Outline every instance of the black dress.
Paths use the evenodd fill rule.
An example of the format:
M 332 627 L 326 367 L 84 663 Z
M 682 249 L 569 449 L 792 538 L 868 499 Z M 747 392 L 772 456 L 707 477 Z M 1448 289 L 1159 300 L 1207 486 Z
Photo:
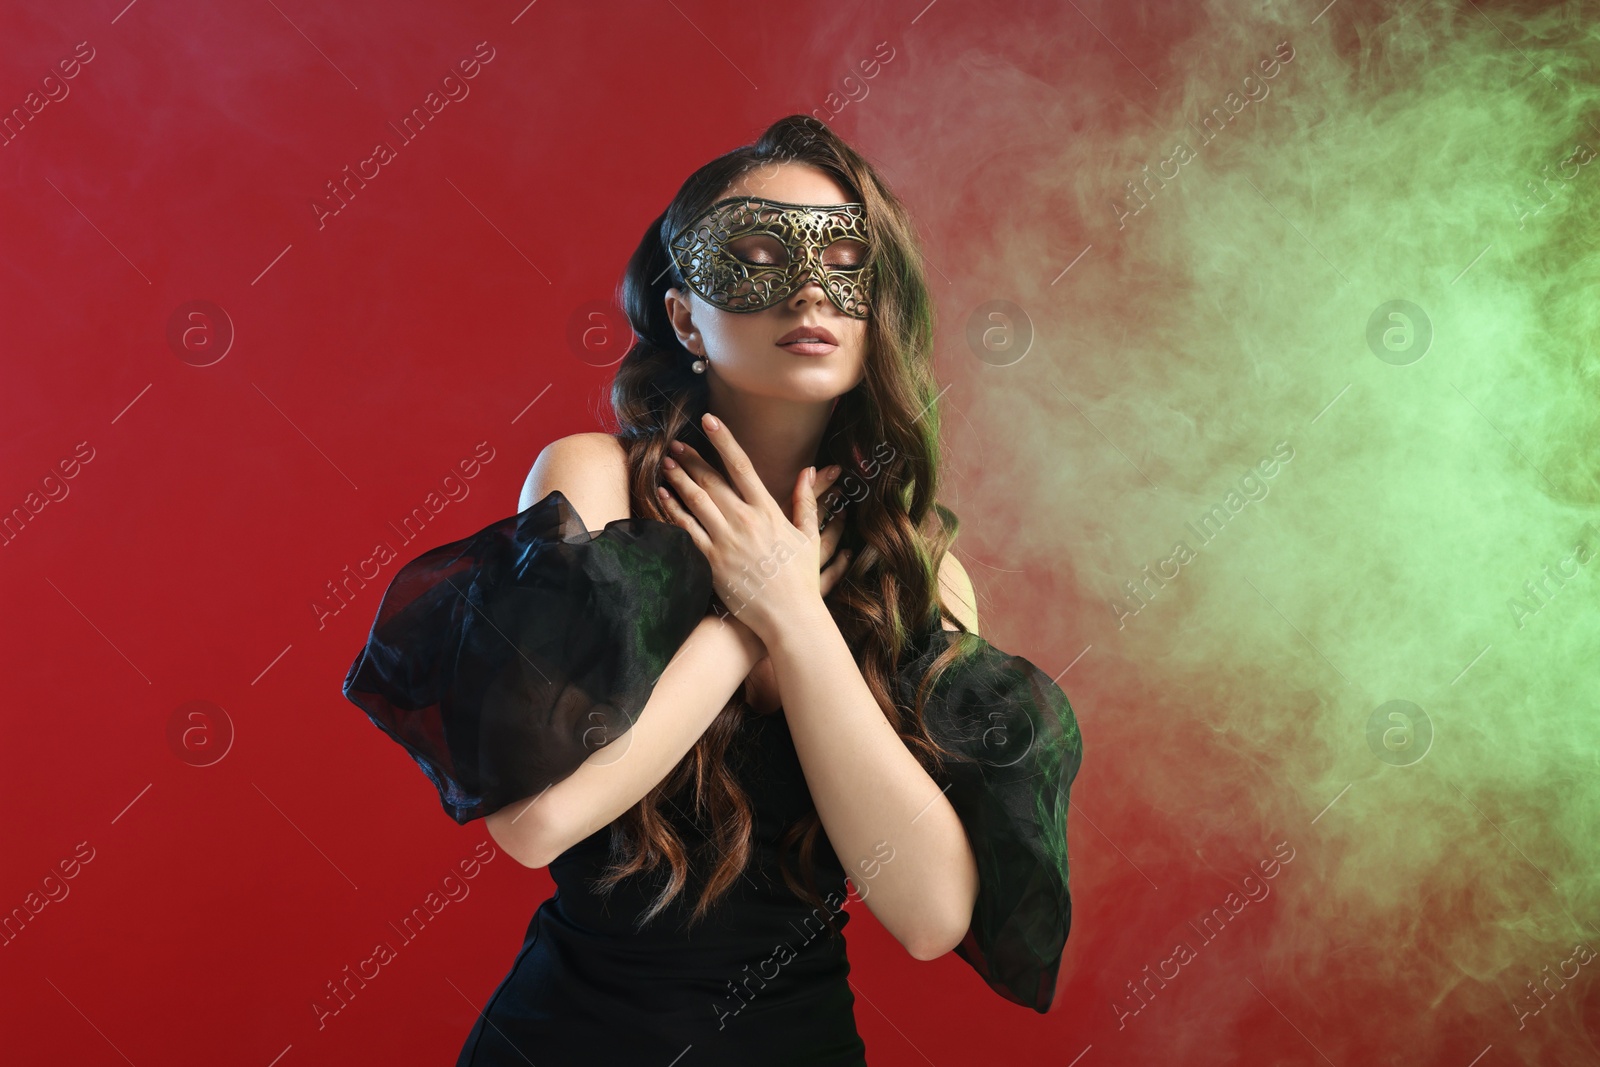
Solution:
M 346 675 L 342 692 L 409 753 L 436 787 L 446 813 L 462 824 L 539 793 L 569 775 L 596 749 L 618 741 L 637 718 L 666 665 L 711 606 L 710 564 L 681 527 L 647 518 L 616 520 L 594 535 L 558 490 L 523 511 L 408 562 L 391 580 L 367 641 Z M 514 962 L 467 1037 L 457 1067 L 635 1063 L 677 1067 L 735 1064 L 863 1065 L 866 1053 L 855 1024 L 841 929 L 848 920 L 845 873 L 824 832 L 817 833 L 810 871 L 824 907 L 791 893 L 778 869 L 782 832 L 814 808 L 782 710 L 767 716 L 748 712 L 727 752 L 728 767 L 749 795 L 755 819 L 751 860 L 741 878 L 697 926 L 686 923 L 702 885 L 698 868 L 672 903 L 642 928 L 635 923 L 665 881 L 665 870 L 629 877 L 606 894 L 591 885 L 609 861 L 610 827 L 574 845 L 549 864 L 558 891 L 536 910 Z M 1068 699 L 1042 670 L 970 634 L 944 630 L 935 611 L 915 634 L 896 671 L 897 701 L 909 708 L 935 657 L 953 643 L 963 652 L 934 683 L 923 712 L 930 734 L 962 757 L 943 762 L 935 776 L 966 829 L 981 879 L 971 927 L 956 951 L 1002 997 L 1040 1012 L 1049 1011 L 1071 918 L 1066 839 L 1068 793 L 1081 761 L 1082 743 Z M 712 857 L 709 831 L 684 792 L 667 812 L 691 857 Z M 788 869 L 806 880 L 791 850 Z

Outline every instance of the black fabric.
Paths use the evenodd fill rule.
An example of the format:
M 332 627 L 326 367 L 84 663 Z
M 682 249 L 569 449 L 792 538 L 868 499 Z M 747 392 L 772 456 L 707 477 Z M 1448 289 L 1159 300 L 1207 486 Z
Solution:
M 979 891 L 970 928 L 956 950 L 999 995 L 1042 1013 L 1049 1011 L 1072 918 L 1066 828 L 1070 790 L 1082 760 L 1082 743 L 1075 716 L 1064 693 L 1042 670 L 1024 658 L 1000 651 L 976 634 L 931 628 L 915 655 L 901 665 L 896 678 L 899 702 L 910 707 L 934 660 L 953 645 L 958 649 L 956 660 L 938 677 L 923 709 L 928 735 L 965 758 L 944 761 L 934 776 L 966 829 L 979 872 Z
M 433 549 L 404 565 L 390 582 L 365 645 L 348 670 L 342 693 L 411 754 L 436 787 L 446 812 L 463 825 L 558 782 L 632 726 L 672 656 L 708 611 L 712 589 L 710 565 L 685 530 L 650 519 L 615 520 L 593 535 L 563 494 L 556 490 L 534 504 L 465 538 Z
M 618 520 L 591 536 L 563 494 L 553 492 L 524 511 L 410 561 L 391 580 L 368 639 L 346 676 L 343 693 L 410 754 L 435 786 L 446 812 L 463 824 L 557 783 L 635 722 L 664 668 L 711 606 L 710 565 L 683 529 L 650 519 Z M 818 834 L 810 871 L 827 906 L 821 910 L 790 892 L 777 868 L 782 833 L 814 808 L 781 708 L 771 715 L 747 714 L 728 752 L 728 767 L 750 797 L 756 822 L 748 869 L 709 918 L 691 928 L 686 921 L 716 855 L 706 828 L 681 794 L 667 813 L 695 864 L 685 890 L 646 927 L 635 925 L 666 877 L 664 870 L 630 877 L 606 895 L 592 885 L 609 860 L 610 827 L 571 847 L 549 865 L 558 890 L 533 915 L 523 945 L 466 1041 L 457 1067 L 651 1062 L 686 1067 L 723 1064 L 863 1064 L 843 940 L 822 928 L 847 922 L 845 874 L 824 832 Z M 1040 669 L 972 635 L 943 630 L 936 611 L 917 629 L 895 676 L 897 699 L 908 708 L 935 657 L 954 643 L 961 651 L 927 698 L 929 733 L 958 754 L 934 775 L 967 830 L 981 878 L 972 925 L 957 951 L 999 995 L 1043 1013 L 1049 1008 L 1071 915 L 1065 833 L 1069 789 L 1081 760 L 1081 739 L 1067 698 Z M 789 868 L 805 877 L 791 850 Z
M 819 832 L 810 868 L 823 906 L 807 903 L 787 889 L 779 865 L 782 832 L 814 807 L 782 712 L 768 715 L 747 714 L 728 750 L 729 767 L 749 796 L 754 820 L 749 865 L 727 894 L 697 926 L 686 925 L 717 855 L 708 822 L 695 814 L 689 789 L 666 805 L 666 813 L 700 872 L 691 875 L 681 894 L 640 931 L 634 923 L 666 881 L 666 872 L 629 877 L 606 896 L 591 886 L 609 859 L 610 833 L 605 828 L 565 852 L 548 867 L 557 889 L 534 913 L 521 949 L 465 1041 L 456 1067 L 569 1067 L 612 1064 L 687 1067 L 860 1067 L 866 1063 L 866 1048 L 857 1030 L 845 939 L 826 930 L 829 919 L 842 932 L 861 901 L 849 903 L 844 870 L 825 835 Z M 803 880 L 803 868 L 790 847 L 788 867 Z

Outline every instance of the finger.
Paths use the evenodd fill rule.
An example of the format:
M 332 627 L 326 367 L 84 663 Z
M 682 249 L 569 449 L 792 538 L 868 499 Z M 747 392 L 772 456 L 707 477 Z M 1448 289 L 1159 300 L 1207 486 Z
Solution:
M 658 503 L 671 522 L 688 532 L 697 547 L 705 554 L 710 554 L 710 540 L 699 521 L 687 511 L 670 489 L 661 485 L 657 490 Z
M 847 571 L 853 558 L 853 550 L 845 550 L 836 556 L 821 573 L 819 577 L 819 586 L 823 596 L 827 595 L 842 578 Z
M 793 511 L 796 519 L 795 526 L 804 533 L 809 540 L 819 537 L 816 494 L 815 489 L 816 468 L 812 466 L 804 469 L 798 475 L 794 492 L 794 504 Z
M 708 493 L 725 516 L 733 513 L 736 505 L 745 502 L 724 477 L 692 446 L 684 442 L 675 441 L 669 447 L 670 455 L 684 470 L 692 480 Z
M 713 541 L 726 536 L 728 528 L 725 518 L 717 503 L 704 488 L 688 475 L 683 467 L 669 457 L 663 460 L 662 476 L 676 493 L 682 505 L 697 519 L 705 534 Z
M 735 488 L 746 503 L 756 504 L 764 500 L 771 501 L 771 496 L 760 479 L 747 455 L 724 423 L 708 413 L 701 418 L 702 426 L 709 438 L 718 450 Z
M 830 516 L 840 510 L 846 502 L 844 495 L 833 488 L 842 475 L 842 465 L 835 464 L 819 473 L 816 495 L 819 502 L 819 514 Z
M 818 508 L 819 522 L 825 530 L 834 519 L 845 514 L 848 502 L 838 498 L 833 494 L 826 494 L 818 498 Z
M 835 514 L 822 530 L 822 538 L 821 555 L 824 560 L 831 560 L 843 536 L 845 525 L 843 512 Z

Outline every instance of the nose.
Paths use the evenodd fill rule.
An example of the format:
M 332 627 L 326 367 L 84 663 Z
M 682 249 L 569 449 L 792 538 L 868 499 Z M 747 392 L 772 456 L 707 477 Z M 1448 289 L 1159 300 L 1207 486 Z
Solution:
M 792 307 L 803 306 L 806 301 L 817 303 L 828 299 L 827 292 L 822 282 L 822 275 L 819 267 L 813 266 L 804 277 L 800 285 L 790 294 L 788 301 Z

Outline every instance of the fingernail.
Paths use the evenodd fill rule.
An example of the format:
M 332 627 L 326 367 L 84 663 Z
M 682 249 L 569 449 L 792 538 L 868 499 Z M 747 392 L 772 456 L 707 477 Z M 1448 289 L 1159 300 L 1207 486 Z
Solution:
M 673 453 L 681 454 L 684 450 L 686 446 L 682 441 L 675 440 L 668 446 Z
M 663 459 L 663 466 L 668 469 L 675 469 L 678 465 L 672 458 L 668 457 Z
M 708 413 L 704 416 L 704 424 L 706 428 L 712 431 L 720 430 L 721 426 L 720 422 L 712 415 Z
M 840 472 L 842 468 L 838 463 L 828 468 L 825 473 L 825 477 L 830 478 L 836 477 Z

